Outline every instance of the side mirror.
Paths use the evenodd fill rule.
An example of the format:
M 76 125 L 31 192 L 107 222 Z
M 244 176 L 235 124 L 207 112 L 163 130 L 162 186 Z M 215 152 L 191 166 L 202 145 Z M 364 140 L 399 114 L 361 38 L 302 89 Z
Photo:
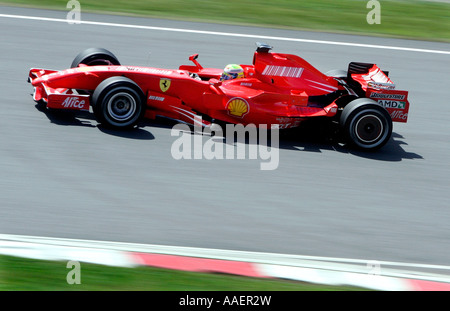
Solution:
M 192 61 L 196 60 L 198 58 L 199 54 L 197 53 L 198 54 L 194 54 L 189 57 L 189 60 Z
M 200 55 L 198 54 L 194 54 L 190 56 L 189 59 L 191 61 L 196 65 L 199 70 L 203 69 L 203 68 L 199 63 L 197 60 L 198 56 Z

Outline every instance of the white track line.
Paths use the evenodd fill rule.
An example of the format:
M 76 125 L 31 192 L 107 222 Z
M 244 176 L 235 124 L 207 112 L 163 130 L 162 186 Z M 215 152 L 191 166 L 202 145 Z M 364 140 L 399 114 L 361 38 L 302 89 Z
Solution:
M 89 25 L 126 28 L 162 31 L 177 32 L 208 35 L 236 37 L 269 40 L 286 41 L 319 44 L 345 46 L 379 49 L 427 53 L 450 55 L 450 51 L 413 48 L 392 46 L 380 45 L 365 44 L 345 42 L 318 40 L 295 38 L 272 36 L 256 35 L 252 34 L 234 33 L 209 31 L 175 28 L 162 27 L 138 25 L 88 21 L 80 21 L 80 24 Z M 49 18 L 18 15 L 0 14 L 0 17 L 9 18 L 52 22 L 69 23 L 66 19 Z

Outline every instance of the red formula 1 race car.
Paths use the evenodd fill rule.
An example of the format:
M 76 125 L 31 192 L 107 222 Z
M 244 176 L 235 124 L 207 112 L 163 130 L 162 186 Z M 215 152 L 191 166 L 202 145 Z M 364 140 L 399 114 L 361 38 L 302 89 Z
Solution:
M 49 108 L 58 109 L 92 110 L 98 122 L 116 128 L 132 127 L 143 117 L 151 119 L 161 116 L 193 124 L 200 121 L 202 126 L 209 126 L 216 121 L 246 125 L 253 124 L 257 126 L 264 124 L 271 128 L 285 129 L 299 126 L 302 121 L 314 118 L 327 119 L 337 124 L 347 143 L 365 150 L 379 149 L 390 139 L 393 121 L 407 122 L 409 104 L 407 91 L 396 90 L 388 75 L 374 64 L 351 62 L 346 70 L 336 70 L 324 74 L 299 56 L 271 52 L 272 47 L 258 42 L 252 65 L 231 65 L 225 69 L 203 68 L 197 60 L 198 54 L 188 57 L 194 65 L 183 65 L 176 69 L 167 69 L 121 65 L 115 56 L 107 50 L 96 48 L 87 49 L 76 56 L 70 69 L 59 71 L 40 69 L 30 69 L 29 81 L 34 87 L 33 99 Z

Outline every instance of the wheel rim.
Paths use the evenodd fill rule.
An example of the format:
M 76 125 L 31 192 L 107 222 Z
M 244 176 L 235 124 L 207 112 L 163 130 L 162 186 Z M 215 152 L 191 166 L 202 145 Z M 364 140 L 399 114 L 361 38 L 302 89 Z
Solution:
M 375 142 L 379 140 L 382 136 L 384 131 L 384 127 L 383 122 L 379 117 L 373 114 L 368 114 L 370 115 L 365 115 L 358 119 L 355 126 L 355 135 L 362 143 L 366 144 L 370 144 Z
M 137 107 L 136 101 L 134 97 L 130 94 L 123 92 L 115 94 L 109 99 L 107 107 L 108 113 L 112 118 L 118 122 L 125 122 L 129 120 L 135 114 Z

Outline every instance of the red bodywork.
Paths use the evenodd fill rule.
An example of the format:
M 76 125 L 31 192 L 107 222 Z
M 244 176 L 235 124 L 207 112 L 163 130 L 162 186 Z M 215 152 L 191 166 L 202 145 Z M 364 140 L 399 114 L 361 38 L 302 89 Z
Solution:
M 384 106 L 390 113 L 393 121 L 407 122 L 409 104 L 406 91 L 397 91 L 387 75 L 374 65 L 365 73 L 349 73 L 349 77 L 359 88 L 359 95 L 345 79 L 336 78 L 323 74 L 303 59 L 295 55 L 257 51 L 254 55 L 252 65 L 241 65 L 245 72 L 245 78 L 225 81 L 219 81 L 222 69 L 204 68 L 196 61 L 198 55 L 194 55 L 189 58 L 195 64 L 190 66 L 184 65 L 176 69 L 166 69 L 130 66 L 84 66 L 58 71 L 39 69 L 30 69 L 30 81 L 35 88 L 34 101 L 45 102 L 48 108 L 63 109 L 89 110 L 91 94 L 102 81 L 113 76 L 124 76 L 134 81 L 141 89 L 146 96 L 146 117 L 152 119 L 159 115 L 193 124 L 199 120 L 206 126 L 214 119 L 237 124 L 267 124 L 274 128 L 289 128 L 298 126 L 303 119 L 314 117 L 335 117 L 340 110 L 339 99 L 344 96 L 365 97 L 371 98 Z M 193 78 L 191 74 L 197 74 L 200 79 Z M 198 116 L 208 116 L 208 118 L 195 118 Z

